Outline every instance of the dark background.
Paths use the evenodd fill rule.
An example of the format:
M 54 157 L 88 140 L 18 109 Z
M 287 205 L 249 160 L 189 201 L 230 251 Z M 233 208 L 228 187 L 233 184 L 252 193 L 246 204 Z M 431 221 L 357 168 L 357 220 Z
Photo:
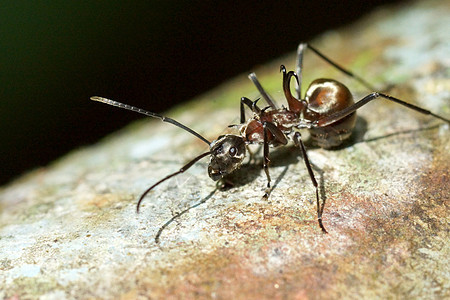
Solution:
M 0 140 L 2 144 L 0 185 L 7 182 L 28 169 L 44 165 L 76 147 L 96 142 L 99 138 L 142 116 L 110 108 L 88 100 L 91 95 L 102 95 L 157 112 L 164 111 L 175 103 L 191 98 L 242 72 L 247 72 L 257 65 L 294 50 L 300 41 L 306 41 L 326 30 L 336 28 L 360 18 L 381 4 L 395 2 L 386 0 L 364 1 L 289 1 L 285 2 L 181 1 L 41 1 L 19 1 L 3 1 L 0 13 L 0 62 L 1 98 Z

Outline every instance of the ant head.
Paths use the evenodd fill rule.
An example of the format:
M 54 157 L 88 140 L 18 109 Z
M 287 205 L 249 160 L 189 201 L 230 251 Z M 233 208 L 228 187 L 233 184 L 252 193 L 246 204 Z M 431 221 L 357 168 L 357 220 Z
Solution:
M 217 140 L 213 141 L 210 145 L 211 160 L 208 167 L 208 173 L 211 179 L 215 181 L 219 180 L 225 175 L 229 174 L 240 167 L 244 158 L 246 153 L 245 142 L 243 137 L 236 135 L 223 135 L 219 136 Z

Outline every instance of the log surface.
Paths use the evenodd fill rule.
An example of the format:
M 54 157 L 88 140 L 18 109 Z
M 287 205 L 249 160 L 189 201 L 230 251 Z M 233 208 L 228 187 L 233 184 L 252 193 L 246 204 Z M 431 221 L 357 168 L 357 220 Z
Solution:
M 207 174 L 207 159 L 201 161 L 185 173 L 158 187 L 145 198 L 140 213 L 136 214 L 136 200 L 148 186 L 178 169 L 190 159 L 207 149 L 206 144 L 180 129 L 157 120 L 148 119 L 135 123 L 92 146 L 76 150 L 48 166 L 31 172 L 0 190 L 0 298 L 18 297 L 22 299 L 101 298 L 115 299 L 158 298 L 276 299 L 401 298 L 441 299 L 450 296 L 449 198 L 450 134 L 449 125 L 384 100 L 377 100 L 360 109 L 356 130 L 350 142 L 335 151 L 308 147 L 308 154 L 321 185 L 321 196 L 326 202 L 323 219 L 329 234 L 323 234 L 317 226 L 313 187 L 299 152 L 293 145 L 271 150 L 271 172 L 274 188 L 268 201 L 262 198 L 266 181 L 259 152 L 255 157 L 256 162 L 244 165 L 233 177 L 234 187 L 226 191 L 218 190 Z M 380 9 L 354 25 L 325 33 L 312 41 L 316 48 L 364 78 L 381 90 L 450 118 L 450 48 L 449 39 L 450 9 L 447 1 L 424 1 Z M 220 86 L 216 89 L 164 114 L 192 127 L 210 140 L 223 133 L 227 125 L 239 122 L 239 100 L 243 95 L 255 100 L 259 96 L 245 74 Z M 307 52 L 304 68 L 304 84 L 318 77 L 334 78 L 347 83 L 357 100 L 370 92 Z M 280 105 L 284 104 L 279 69 L 281 63 L 293 70 L 295 54 L 293 53 L 253 70 Z M 117 113 L 130 113 L 106 106 Z

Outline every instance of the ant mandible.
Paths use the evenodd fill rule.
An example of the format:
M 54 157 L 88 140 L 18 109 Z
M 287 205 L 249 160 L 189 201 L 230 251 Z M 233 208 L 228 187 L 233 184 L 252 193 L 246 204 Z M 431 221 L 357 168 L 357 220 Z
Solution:
M 196 157 L 184 166 L 180 170 L 169 175 L 149 187 L 140 197 L 137 204 L 137 213 L 144 197 L 159 184 L 187 170 L 198 161 L 206 156 L 210 156 L 208 171 L 209 177 L 216 181 L 233 172 L 240 167 L 245 157 L 247 144 L 263 144 L 263 166 L 267 179 L 267 186 L 264 198 L 269 196 L 271 179 L 269 173 L 269 146 L 275 146 L 286 145 L 291 139 L 301 152 L 311 181 L 315 189 L 318 224 L 323 232 L 327 233 L 322 221 L 322 215 L 324 208 L 324 204 L 320 205 L 318 184 L 311 166 L 299 129 L 308 129 L 313 142 L 323 148 L 331 148 L 341 145 L 351 134 L 356 122 L 356 110 L 373 100 L 383 98 L 399 104 L 423 114 L 430 115 L 450 124 L 450 120 L 417 106 L 380 92 L 372 92 L 355 103 L 349 89 L 341 83 L 335 80 L 322 78 L 314 80 L 307 89 L 303 99 L 301 95 L 302 73 L 302 62 L 305 49 L 309 49 L 321 58 L 348 76 L 353 78 L 370 90 L 375 90 L 371 85 L 361 78 L 338 65 L 309 44 L 301 43 L 298 48 L 296 72 L 291 71 L 287 72 L 282 64 L 280 68 L 283 77 L 282 86 L 289 107 L 278 108 L 267 92 L 262 87 L 255 74 L 251 73 L 249 77 L 269 105 L 261 109 L 257 105 L 258 100 L 252 101 L 245 97 L 241 98 L 240 107 L 240 116 L 239 135 L 231 134 L 221 135 L 215 140 L 211 142 L 190 128 L 170 118 L 132 106 L 101 97 L 94 96 L 89 99 L 160 119 L 165 122 L 172 124 L 187 131 L 208 144 L 210 150 Z M 297 81 L 296 97 L 291 94 L 290 85 L 292 77 Z M 251 109 L 253 115 L 247 121 L 245 115 L 245 106 Z

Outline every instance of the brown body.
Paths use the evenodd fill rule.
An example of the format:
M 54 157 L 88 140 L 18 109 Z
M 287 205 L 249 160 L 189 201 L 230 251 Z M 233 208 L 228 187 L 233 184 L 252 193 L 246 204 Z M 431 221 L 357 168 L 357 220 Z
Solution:
M 323 148 L 329 148 L 338 146 L 345 140 L 349 138 L 355 125 L 357 110 L 371 101 L 381 98 L 397 103 L 422 114 L 429 115 L 449 123 L 450 120 L 419 107 L 383 93 L 373 92 L 355 103 L 349 90 L 342 84 L 332 79 L 318 79 L 312 82 L 306 92 L 304 99 L 300 99 L 303 52 L 308 48 L 324 60 L 345 74 L 354 78 L 370 90 L 375 90 L 372 86 L 361 78 L 336 64 L 316 49 L 302 42 L 298 47 L 297 70 L 298 75 L 292 71 L 286 72 L 284 65 L 280 68 L 283 74 L 283 89 L 289 108 L 277 108 L 269 95 L 265 92 L 254 73 L 248 75 L 269 105 L 262 110 L 256 105 L 257 101 L 252 101 L 245 97 L 241 98 L 240 113 L 240 135 L 229 134 L 220 136 L 215 140 L 211 142 L 190 128 L 170 118 L 116 101 L 100 97 L 91 97 L 91 100 L 97 101 L 153 117 L 174 125 L 192 134 L 209 145 L 209 151 L 198 156 L 186 164 L 178 171 L 168 175 L 148 188 L 141 196 L 137 204 L 137 212 L 144 197 L 154 188 L 163 182 L 185 171 L 202 158 L 209 156 L 210 160 L 208 168 L 208 173 L 211 179 L 218 180 L 231 173 L 240 167 L 246 155 L 246 144 L 263 144 L 264 154 L 263 167 L 267 177 L 267 188 L 264 197 L 268 197 L 270 192 L 269 157 L 269 145 L 274 146 L 285 145 L 290 138 L 300 150 L 315 191 L 317 206 L 317 217 L 319 226 L 323 232 L 327 232 L 322 222 L 322 215 L 325 204 L 320 205 L 319 198 L 319 188 L 300 133 L 297 129 L 308 129 L 314 143 Z M 298 83 L 297 98 L 292 95 L 290 89 L 290 81 L 293 76 Z M 244 105 L 252 110 L 253 116 L 246 122 Z M 157 242 L 161 231 L 159 231 L 155 239 Z
M 240 131 L 245 140 L 251 143 L 256 143 L 260 144 L 264 143 L 264 134 L 263 130 L 265 122 L 271 123 L 275 125 L 283 135 L 274 133 L 271 131 L 268 132 L 268 141 L 270 145 L 275 146 L 283 145 L 287 143 L 287 137 L 290 137 L 294 129 L 308 128 L 308 124 L 342 110 L 354 104 L 353 98 L 348 88 L 341 83 L 330 79 L 318 79 L 313 81 L 307 90 L 304 101 L 296 99 L 291 95 L 289 90 L 285 89 L 289 105 L 289 108 L 279 108 L 277 109 L 270 107 L 266 110 L 259 110 L 255 112 L 253 117 L 246 124 L 241 127 Z M 310 134 L 314 143 L 323 148 L 329 148 L 338 146 L 350 136 L 355 125 L 356 117 L 356 113 L 354 112 L 331 125 L 320 127 L 313 127 L 309 128 Z M 286 89 L 290 86 L 285 85 Z

